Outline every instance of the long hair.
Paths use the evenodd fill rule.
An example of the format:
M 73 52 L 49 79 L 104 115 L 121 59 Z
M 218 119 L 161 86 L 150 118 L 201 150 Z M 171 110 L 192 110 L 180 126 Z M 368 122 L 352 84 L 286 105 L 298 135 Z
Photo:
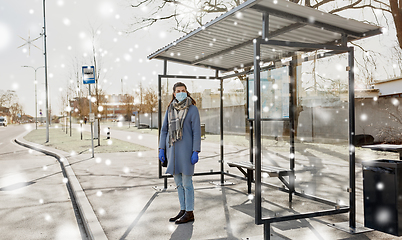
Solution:
M 196 101 L 192 98 L 190 93 L 187 90 L 187 88 L 185 84 L 181 82 L 176 82 L 173 87 L 172 99 L 171 100 L 169 104 L 167 105 L 170 106 L 170 105 L 173 101 L 175 98 L 174 94 L 177 87 L 179 87 L 184 86 L 188 97 L 190 97 L 191 101 L 192 99 L 192 104 L 195 105 L 196 105 Z

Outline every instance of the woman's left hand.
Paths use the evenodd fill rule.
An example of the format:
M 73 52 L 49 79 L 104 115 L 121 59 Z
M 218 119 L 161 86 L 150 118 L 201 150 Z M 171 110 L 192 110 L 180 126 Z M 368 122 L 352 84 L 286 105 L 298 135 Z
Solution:
M 199 157 L 198 156 L 198 152 L 194 151 L 192 154 L 191 159 L 192 166 L 193 165 L 198 162 Z

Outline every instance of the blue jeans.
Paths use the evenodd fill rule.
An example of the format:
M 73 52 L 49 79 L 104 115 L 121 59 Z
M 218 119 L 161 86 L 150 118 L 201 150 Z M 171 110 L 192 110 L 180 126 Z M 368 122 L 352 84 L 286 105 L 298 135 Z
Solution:
M 180 206 L 181 210 L 189 211 L 193 211 L 194 209 L 194 189 L 193 185 L 192 176 L 190 175 L 186 175 L 179 173 L 181 174 L 175 174 L 174 177 L 175 182 L 177 187 Z

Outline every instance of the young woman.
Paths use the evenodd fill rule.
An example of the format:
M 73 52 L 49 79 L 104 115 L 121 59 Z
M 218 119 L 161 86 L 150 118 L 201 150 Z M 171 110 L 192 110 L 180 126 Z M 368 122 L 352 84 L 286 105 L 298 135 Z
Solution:
M 194 166 L 198 161 L 198 155 L 201 145 L 201 132 L 199 112 L 195 101 L 187 90 L 186 85 L 181 82 L 177 82 L 173 87 L 173 92 L 172 99 L 167 109 L 161 131 L 159 147 L 159 158 L 162 163 L 168 160 L 166 173 L 172 174 L 177 187 L 179 200 L 181 209 L 177 216 L 170 218 L 169 221 L 179 224 L 194 221 L 194 189 L 192 179 L 194 172 Z

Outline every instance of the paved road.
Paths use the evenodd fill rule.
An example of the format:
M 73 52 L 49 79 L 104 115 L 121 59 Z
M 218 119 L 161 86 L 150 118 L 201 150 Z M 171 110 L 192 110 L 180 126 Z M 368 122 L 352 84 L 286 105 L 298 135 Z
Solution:
M 112 153 L 96 154 L 95 158 L 91 158 L 89 153 L 68 158 L 70 166 L 79 182 L 94 214 L 108 239 L 195 239 L 244 239 L 249 236 L 253 239 L 262 239 L 262 226 L 254 225 L 254 200 L 246 192 L 246 185 L 243 180 L 226 177 L 229 181 L 237 184 L 221 187 L 209 183 L 213 181 L 219 181 L 219 176 L 210 175 L 194 177 L 196 199 L 195 204 L 196 222 L 180 225 L 166 221 L 178 211 L 177 193 L 170 178 L 167 191 L 154 191 L 153 186 L 162 186 L 162 180 L 157 178 L 157 167 L 158 163 L 156 148 L 157 136 L 114 130 L 112 138 L 119 138 L 152 147 L 152 150 L 142 152 Z M 46 172 L 47 179 L 39 176 L 26 177 L 25 182 L 36 182 L 19 190 L 26 190 L 27 195 L 21 194 L 14 203 L 23 206 L 2 210 L 4 192 L 0 191 L 0 216 L 11 214 L 12 210 L 24 209 L 24 204 L 30 206 L 31 218 L 37 220 L 30 223 L 32 228 L 50 235 L 33 237 L 28 227 L 16 225 L 23 215 L 28 216 L 29 211 L 22 212 L 0 221 L 0 230 L 7 232 L 10 226 L 17 230 L 8 235 L 4 235 L 5 239 L 53 239 L 57 239 L 58 228 L 65 222 L 73 222 L 73 212 L 66 209 L 71 208 L 67 201 L 62 202 L 50 201 L 46 207 L 38 203 L 38 199 L 48 199 L 38 194 L 53 196 L 45 184 L 56 189 L 55 185 L 59 186 L 61 176 L 54 160 L 35 165 L 33 159 L 45 160 L 24 151 L 22 159 L 13 156 L 6 159 L 21 162 L 26 158 L 32 160 L 23 167 L 36 169 L 37 175 L 43 175 L 42 168 L 44 164 L 54 172 Z M 297 173 L 300 184 L 307 183 L 319 192 L 327 194 L 326 198 L 334 200 L 346 195 L 347 177 L 347 162 L 344 154 L 339 154 L 335 148 L 327 149 L 314 145 L 299 155 L 299 167 L 301 171 Z M 317 218 L 277 223 L 272 224 L 271 228 L 274 235 L 271 239 L 314 239 L 321 240 L 346 239 L 350 240 L 373 239 L 402 239 L 376 231 L 352 235 L 326 225 L 336 223 L 348 223 L 347 213 Z M 295 195 L 292 208 L 288 208 L 288 197 L 286 193 L 263 187 L 264 197 L 262 205 L 264 216 L 278 215 L 282 216 L 331 209 L 333 208 Z M 197 164 L 197 170 L 206 171 L 213 166 L 218 166 L 219 148 L 216 143 L 203 142 L 202 160 Z M 363 223 L 362 204 L 361 168 L 357 168 L 357 222 Z M 245 151 L 235 151 L 236 146 L 225 146 L 225 160 L 249 159 Z M 268 153 L 271 159 L 279 163 L 285 161 L 288 152 L 283 151 L 286 146 L 279 146 Z M 3 161 L 0 152 L 0 176 L 5 175 Z M 278 179 L 268 178 L 263 180 L 278 185 Z M 62 207 L 66 208 L 63 217 L 57 214 Z M 7 142 L 5 153 L 14 151 Z M 29 174 L 20 167 L 19 173 Z M 52 222 L 47 221 L 48 215 L 52 217 Z M 43 182 L 51 177 L 53 181 Z M 318 178 L 308 178 L 314 174 Z M 71 236 L 64 239 L 76 239 Z M 6 141 L 0 145 L 1 150 Z M 60 198 L 63 194 L 57 193 Z M 4 236 L 0 234 L 0 240 Z M 31 191 L 35 187 L 39 188 Z M 36 222 L 40 222 L 36 227 Z
M 81 227 L 77 220 L 66 184 L 63 181 L 64 177 L 59 164 L 56 159 L 18 145 L 11 141 L 25 131 L 27 126 L 35 127 L 32 125 L 26 125 L 12 126 L 5 128 L 0 128 L 0 230 L 0 239 L 86 239 Z

